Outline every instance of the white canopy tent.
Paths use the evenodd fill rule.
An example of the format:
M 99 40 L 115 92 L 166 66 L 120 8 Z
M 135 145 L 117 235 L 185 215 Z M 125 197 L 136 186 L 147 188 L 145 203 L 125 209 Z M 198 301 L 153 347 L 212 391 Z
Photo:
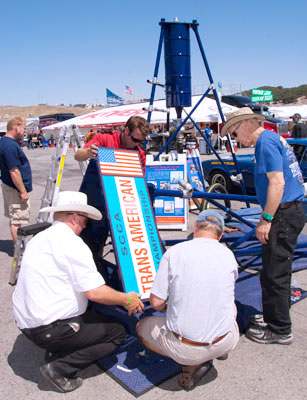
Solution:
M 27 118 L 26 121 L 26 131 L 29 132 L 39 131 L 39 117 L 35 117 L 37 118 Z M 7 122 L 3 122 L 1 123 L 0 124 L 0 132 L 2 133 L 6 133 L 7 131 Z
M 302 120 L 307 120 L 307 105 L 295 105 L 293 106 L 287 106 L 273 107 L 269 107 L 270 113 L 274 115 L 277 119 L 278 118 L 285 120 L 290 120 L 292 115 L 296 114 L 294 113 L 298 113 L 302 116 Z
M 64 126 L 75 125 L 80 128 L 83 134 L 91 128 L 99 128 L 108 125 L 124 124 L 131 115 L 138 115 L 147 118 L 148 112 L 149 102 L 144 102 L 107 108 L 84 115 L 79 116 L 59 123 L 48 126 L 42 129 L 48 138 L 51 134 L 53 134 Z M 209 98 L 205 98 L 191 116 L 195 122 L 221 122 L 216 101 Z M 157 109 L 160 111 L 153 111 L 151 117 L 151 124 L 166 123 L 167 113 L 161 110 L 166 110 L 166 100 L 156 100 L 153 105 L 153 109 Z M 185 107 L 184 109 L 188 114 L 196 104 L 200 100 L 201 96 L 192 96 L 192 107 Z M 223 113 L 226 114 L 235 110 L 238 108 L 222 103 L 221 102 Z M 175 109 L 171 107 L 170 112 L 170 120 L 176 119 L 177 117 Z M 186 115 L 184 111 L 181 118 L 185 118 Z
M 1 123 L 0 124 L 0 133 L 2 133 L 2 134 L 7 132 L 7 122 L 3 122 Z

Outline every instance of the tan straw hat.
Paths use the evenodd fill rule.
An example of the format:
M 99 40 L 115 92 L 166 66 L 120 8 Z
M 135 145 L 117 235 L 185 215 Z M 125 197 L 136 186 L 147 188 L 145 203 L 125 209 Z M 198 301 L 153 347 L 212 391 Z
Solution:
M 85 214 L 89 218 L 96 220 L 101 220 L 102 216 L 101 212 L 97 209 L 87 204 L 87 196 L 85 193 L 72 191 L 64 191 L 59 193 L 56 205 L 48 207 L 42 208 L 39 212 L 60 212 L 64 211 L 69 212 L 80 212 Z
M 263 115 L 255 113 L 248 107 L 244 107 L 226 115 L 226 122 L 221 131 L 221 136 L 225 136 L 232 125 L 236 124 L 241 121 L 251 119 L 265 120 L 266 119 Z

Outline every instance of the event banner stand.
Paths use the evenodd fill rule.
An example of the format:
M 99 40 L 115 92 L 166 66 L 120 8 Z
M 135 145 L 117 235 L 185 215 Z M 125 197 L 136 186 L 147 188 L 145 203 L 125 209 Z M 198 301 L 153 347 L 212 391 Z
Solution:
M 189 182 L 192 186 L 195 191 L 199 191 L 203 192 L 207 190 L 206 189 L 204 177 L 201 162 L 200 154 L 198 149 L 187 150 L 187 177 Z M 192 199 L 189 200 L 189 206 L 190 210 L 194 210 L 198 208 L 197 207 Z M 202 199 L 199 199 L 200 203 Z
M 102 148 L 98 149 L 97 161 L 102 189 L 104 194 L 114 250 L 120 278 L 125 292 L 134 291 L 141 294 L 143 300 L 147 300 L 162 256 L 162 247 L 156 225 L 146 182 L 143 173 L 138 152 L 133 150 Z
M 159 161 L 154 161 L 153 155 L 146 155 L 146 182 L 154 185 L 156 189 L 167 190 L 182 190 L 179 184 L 179 180 L 186 180 L 187 175 L 186 170 L 186 154 L 179 154 L 176 161 L 173 160 L 171 154 L 164 154 L 159 157 Z M 179 229 L 183 231 L 187 231 L 187 221 L 188 201 L 185 199 L 176 197 L 156 196 L 154 203 L 154 207 L 156 222 L 159 229 Z

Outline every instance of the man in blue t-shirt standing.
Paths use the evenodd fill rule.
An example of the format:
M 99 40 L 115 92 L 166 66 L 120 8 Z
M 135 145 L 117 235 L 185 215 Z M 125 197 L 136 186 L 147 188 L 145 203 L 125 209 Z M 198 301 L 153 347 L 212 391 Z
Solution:
M 15 245 L 17 238 L 17 229 L 23 225 L 28 224 L 29 220 L 30 212 L 29 194 L 32 190 L 32 176 L 30 164 L 26 156 L 20 146 L 19 142 L 23 137 L 25 130 L 25 121 L 19 116 L 8 121 L 7 126 L 7 134 L 0 139 L 0 164 L 2 187 L 4 206 L 4 215 L 10 219 L 10 228 L 13 241 Z
M 256 229 L 256 236 L 262 244 L 262 261 L 263 267 L 260 276 L 262 291 L 263 317 L 259 315 L 253 316 L 251 320 L 252 324 L 246 334 L 248 338 L 259 343 L 270 344 L 274 343 L 283 344 L 292 344 L 293 336 L 291 332 L 290 305 L 290 292 L 292 261 L 297 239 L 305 224 L 305 216 L 302 201 L 304 197 L 304 181 L 296 158 L 292 150 L 284 139 L 276 133 L 263 128 L 259 121 L 266 118 L 259 114 L 254 114 L 250 108 L 245 107 L 227 115 L 227 121 L 222 130 L 222 136 L 228 132 L 239 142 L 246 146 L 255 145 L 255 162 L 254 175 L 257 198 L 263 210 L 259 223 Z

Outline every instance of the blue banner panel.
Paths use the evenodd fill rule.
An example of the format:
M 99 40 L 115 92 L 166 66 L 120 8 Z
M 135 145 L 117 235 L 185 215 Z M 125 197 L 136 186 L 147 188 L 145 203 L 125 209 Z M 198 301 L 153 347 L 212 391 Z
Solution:
M 189 183 L 192 185 L 195 191 L 205 191 L 205 185 L 200 158 L 201 157 L 195 156 L 191 157 L 193 156 L 188 155 L 187 158 L 187 174 Z

